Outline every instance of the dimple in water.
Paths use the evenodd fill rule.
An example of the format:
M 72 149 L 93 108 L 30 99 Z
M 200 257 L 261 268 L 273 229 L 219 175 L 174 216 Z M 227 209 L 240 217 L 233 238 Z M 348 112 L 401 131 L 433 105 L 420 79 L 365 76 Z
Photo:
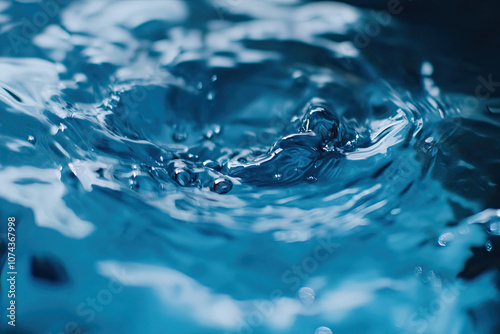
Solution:
M 302 112 L 302 117 L 297 127 L 297 132 L 286 136 L 280 139 L 265 153 L 258 156 L 244 156 L 238 155 L 221 165 L 218 155 L 222 153 L 209 149 L 203 145 L 190 149 L 185 155 L 188 161 L 178 159 L 171 162 L 171 178 L 182 187 L 191 186 L 196 182 L 202 186 L 208 186 L 211 191 L 221 194 L 231 191 L 233 184 L 229 178 L 238 178 L 245 183 L 266 186 L 276 184 L 288 184 L 304 182 L 310 183 L 318 181 L 318 170 L 322 160 L 337 160 L 343 158 L 346 152 L 354 151 L 360 141 L 361 136 L 335 113 L 333 108 L 323 100 L 314 97 L 305 107 Z M 205 128 L 204 134 L 205 140 L 210 140 L 222 133 L 219 125 L 212 125 Z M 213 177 L 211 181 L 206 177 Z M 207 169 L 213 172 L 206 173 Z M 200 168 L 206 172 L 200 172 Z
M 240 178 L 245 182 L 260 185 L 270 185 L 278 183 L 294 183 L 316 179 L 315 163 L 319 160 L 330 159 L 339 159 L 343 157 L 345 152 L 354 150 L 359 139 L 359 134 L 340 120 L 331 107 L 325 101 L 318 99 L 313 99 L 306 105 L 297 133 L 286 136 L 276 142 L 268 152 L 248 162 L 241 160 L 229 161 L 224 169 L 230 176 Z

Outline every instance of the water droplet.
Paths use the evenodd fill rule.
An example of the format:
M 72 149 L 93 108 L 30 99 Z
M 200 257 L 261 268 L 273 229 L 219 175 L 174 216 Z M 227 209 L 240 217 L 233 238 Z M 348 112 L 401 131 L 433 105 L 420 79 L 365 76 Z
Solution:
M 184 142 L 187 138 L 187 133 L 185 132 L 175 132 L 172 137 L 174 141 L 180 143 L 180 142 Z
M 430 150 L 433 148 L 434 144 L 435 144 L 434 139 L 433 137 L 429 137 L 425 139 L 424 146 L 425 150 L 429 151 Z
M 36 138 L 34 136 L 30 135 L 28 137 L 28 142 L 34 145 L 35 143 L 36 145 Z
M 315 332 L 315 334 L 332 334 L 331 328 L 330 330 L 328 327 L 322 326 L 318 328 L 317 328 Z
M 299 70 L 297 70 L 293 72 L 292 76 L 294 80 L 294 82 L 298 85 L 303 85 L 307 83 L 308 79 L 306 75 L 301 71 Z
M 213 183 L 211 190 L 219 194 L 224 194 L 229 192 L 232 188 L 232 183 L 230 180 L 223 178 L 217 178 Z
M 314 302 L 315 298 L 315 293 L 313 289 L 309 287 L 302 287 L 298 292 L 299 299 L 305 304 L 311 304 Z
M 174 180 L 180 185 L 184 187 L 185 186 L 189 185 L 192 179 L 191 173 L 190 172 L 186 170 L 181 168 L 178 168 L 174 170 Z
M 488 240 L 485 245 L 486 250 L 489 252 L 491 252 L 491 251 L 493 247 L 491 240 Z
M 445 245 L 446 247 L 447 243 L 454 239 L 454 237 L 452 233 L 451 233 L 448 232 L 441 235 L 438 240 L 439 245 L 444 247 Z
M 299 78 L 299 77 L 303 76 L 303 72 L 299 70 L 297 70 L 293 72 L 292 77 L 295 79 Z
M 282 176 L 283 175 L 278 173 L 274 175 L 273 178 L 278 181 L 281 180 Z
M 211 79 L 209 79 L 213 82 L 214 82 L 218 79 L 217 75 L 212 75 Z
M 222 127 L 220 125 L 216 124 L 211 124 L 205 128 L 203 134 L 205 138 L 209 140 L 215 137 L 220 135 L 222 131 Z
M 214 100 L 215 96 L 214 92 L 209 92 L 206 97 L 207 99 L 207 100 L 211 101 Z
M 203 88 L 203 84 L 200 80 L 200 82 L 198 82 L 197 87 L 198 90 L 202 90 Z

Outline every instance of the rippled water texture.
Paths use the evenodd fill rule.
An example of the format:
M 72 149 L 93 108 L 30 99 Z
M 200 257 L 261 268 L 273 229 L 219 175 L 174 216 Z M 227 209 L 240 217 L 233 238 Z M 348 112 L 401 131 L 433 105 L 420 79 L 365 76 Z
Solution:
M 434 81 L 435 64 L 417 51 L 403 33 L 407 28 L 395 13 L 383 32 L 362 33 L 378 24 L 368 10 L 333 2 L 234 0 L 202 1 L 65 1 L 41 3 L 0 1 L 0 217 L 5 234 L 7 217 L 17 217 L 17 326 L 6 325 L 7 234 L 1 235 L 2 273 L 2 333 L 308 333 L 315 334 L 344 333 L 499 333 L 498 269 L 500 252 L 500 123 L 494 109 L 485 98 L 449 91 Z

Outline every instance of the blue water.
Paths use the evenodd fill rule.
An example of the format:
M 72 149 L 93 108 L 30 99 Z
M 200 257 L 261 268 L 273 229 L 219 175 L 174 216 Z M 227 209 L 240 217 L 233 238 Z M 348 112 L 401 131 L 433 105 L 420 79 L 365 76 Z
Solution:
M 385 32 L 361 40 L 359 30 L 374 22 L 368 10 L 334 2 L 231 0 L 203 1 L 65 1 L 42 3 L 0 1 L 0 184 L 2 333 L 152 333 L 314 333 L 432 333 L 439 334 L 500 333 L 499 263 L 500 253 L 500 122 L 487 99 L 442 88 L 434 80 L 434 63 L 411 48 L 412 42 L 399 36 L 406 26 L 395 16 Z M 7 217 L 16 217 L 17 317 L 15 329 L 7 324 Z

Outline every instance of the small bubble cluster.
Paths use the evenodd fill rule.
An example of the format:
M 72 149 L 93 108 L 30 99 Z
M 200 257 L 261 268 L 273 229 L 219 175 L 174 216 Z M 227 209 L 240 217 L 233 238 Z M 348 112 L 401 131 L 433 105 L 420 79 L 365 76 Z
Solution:
M 445 246 L 451 241 L 454 239 L 454 235 L 451 233 L 448 232 L 443 234 L 439 237 L 438 242 L 439 245 L 444 247 Z
M 207 126 L 204 130 L 203 135 L 206 139 L 210 140 L 222 134 L 222 128 L 220 125 L 216 124 L 211 124 L 213 125 Z
M 173 138 L 174 142 L 180 143 L 186 141 L 187 137 L 187 133 L 185 132 L 179 131 L 181 132 L 175 132 L 172 136 L 172 140 Z
M 493 248 L 493 244 L 492 244 L 491 240 L 488 240 L 485 245 L 485 249 L 489 252 L 491 252 Z

